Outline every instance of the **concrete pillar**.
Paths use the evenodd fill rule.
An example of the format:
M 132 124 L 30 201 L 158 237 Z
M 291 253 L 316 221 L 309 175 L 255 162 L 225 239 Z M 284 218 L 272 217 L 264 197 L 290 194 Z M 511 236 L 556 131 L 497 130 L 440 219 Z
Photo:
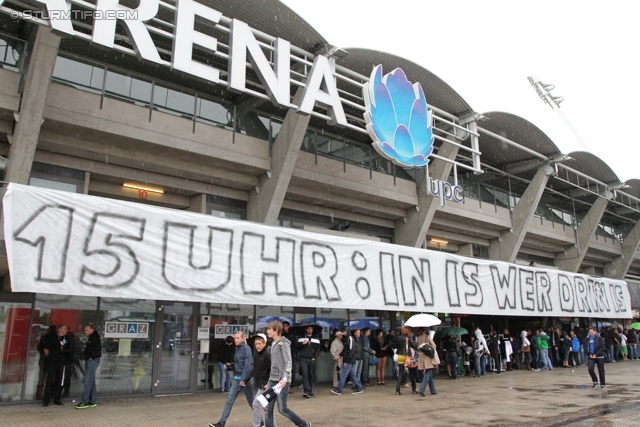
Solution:
M 26 74 L 24 89 L 21 97 L 19 117 L 15 126 L 11 145 L 8 156 L 8 163 L 5 175 L 5 181 L 28 184 L 32 164 L 37 145 L 49 88 L 58 52 L 61 37 L 53 34 L 47 26 L 38 26 L 37 33 L 28 70 Z
M 429 183 L 428 177 L 425 178 L 418 188 L 418 210 L 411 208 L 406 212 L 406 216 L 404 220 L 397 220 L 394 235 L 394 243 L 402 245 L 416 247 L 421 247 L 426 237 L 427 232 L 437 209 L 440 205 L 440 199 L 427 194 L 427 187 Z M 429 169 L 429 173 L 432 179 L 443 181 L 447 180 L 453 166 L 450 162 L 435 158 L 431 162 Z M 443 144 L 438 152 L 439 156 L 452 160 L 456 158 L 458 151 L 458 147 L 443 141 Z
M 457 255 L 459 255 L 469 257 L 473 257 L 473 245 L 469 243 L 470 244 L 462 244 L 458 246 L 458 250 Z
M 622 244 L 622 255 L 617 257 L 609 264 L 605 264 L 604 269 L 604 273 L 605 277 L 620 279 L 624 279 L 627 272 L 640 245 L 640 222 L 637 222 L 630 232 L 625 238 Z
M 571 272 L 578 272 L 580 267 L 589 247 L 595 238 L 595 234 L 601 219 L 608 205 L 609 200 L 603 197 L 598 197 L 584 218 L 579 225 L 576 232 L 577 243 L 567 249 L 565 254 L 557 254 L 555 263 L 557 267 L 563 270 Z
M 83 194 L 88 195 L 89 193 L 90 179 L 91 173 L 87 171 L 86 170 L 85 174 L 83 186 Z
M 207 194 L 198 194 L 190 198 L 190 206 L 185 210 L 192 212 L 201 213 L 206 214 L 206 208 Z
M 534 177 L 530 183 L 513 211 L 511 216 L 512 222 L 512 226 L 511 230 L 505 230 L 501 232 L 501 238 L 491 241 L 491 258 L 507 262 L 514 262 L 523 240 L 526 234 L 528 227 L 538 205 L 549 178 L 556 171 L 553 167 L 548 165 L 544 165 L 538 169 Z
M 247 208 L 247 216 L 249 221 L 259 222 L 270 225 L 276 224 L 300 150 L 311 116 L 297 113 L 295 109 L 290 108 L 272 148 L 271 169 L 268 173 L 261 176 L 259 186 L 249 192 L 249 198 Z M 296 100 L 302 95 L 299 89 L 296 95 Z

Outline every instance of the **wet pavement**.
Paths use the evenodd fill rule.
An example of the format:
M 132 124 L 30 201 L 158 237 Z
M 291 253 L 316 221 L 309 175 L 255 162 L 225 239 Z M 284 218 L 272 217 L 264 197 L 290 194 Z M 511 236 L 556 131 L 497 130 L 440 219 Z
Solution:
M 463 377 L 463 381 L 451 381 L 444 374 L 436 377 L 437 395 L 429 395 L 425 398 L 412 394 L 410 388 L 402 388 L 402 396 L 397 396 L 391 380 L 387 380 L 386 385 L 367 388 L 363 394 L 353 395 L 346 388 L 342 396 L 332 395 L 327 384 L 318 385 L 315 390 L 316 398 L 302 399 L 302 389 L 295 389 L 289 400 L 289 407 L 314 426 L 347 427 L 396 427 L 400 425 L 459 426 L 568 426 L 575 427 L 640 426 L 640 362 L 629 361 L 606 364 L 607 389 L 591 389 L 592 384 L 586 368 L 559 368 L 543 372 L 516 371 L 479 378 Z M 99 407 L 92 409 L 76 410 L 70 400 L 65 400 L 63 407 L 51 406 L 44 408 L 38 403 L 0 406 L 0 426 L 195 426 L 206 427 L 209 422 L 217 422 L 227 396 L 212 392 L 203 394 L 158 397 L 99 399 Z M 250 427 L 251 413 L 243 394 L 238 397 L 226 427 Z M 276 417 L 279 427 L 293 425 L 278 413 Z

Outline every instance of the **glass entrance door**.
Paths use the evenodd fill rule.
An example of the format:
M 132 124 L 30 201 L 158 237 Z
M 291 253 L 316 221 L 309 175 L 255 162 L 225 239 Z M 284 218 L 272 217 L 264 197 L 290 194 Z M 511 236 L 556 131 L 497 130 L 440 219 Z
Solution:
M 156 364 L 154 384 L 154 394 L 186 393 L 195 391 L 196 359 L 196 314 L 193 303 L 171 302 L 158 302 L 158 307 L 156 319 L 156 337 L 160 337 L 156 342 Z

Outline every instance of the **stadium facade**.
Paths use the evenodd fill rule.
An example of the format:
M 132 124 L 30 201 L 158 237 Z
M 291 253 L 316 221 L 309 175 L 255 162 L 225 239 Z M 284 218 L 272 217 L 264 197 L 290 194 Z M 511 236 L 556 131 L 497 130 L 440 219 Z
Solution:
M 99 7 L 84 1 L 66 3 L 42 2 L 43 13 L 35 13 L 22 2 L 6 0 L 0 7 L 0 153 L 4 158 L 5 204 L 0 303 L 0 403 L 36 400 L 42 393 L 42 358 L 36 346 L 50 324 L 68 323 L 76 335 L 88 321 L 95 323 L 105 338 L 98 388 L 101 395 L 161 394 L 203 391 L 217 382 L 216 352 L 219 341 L 235 330 L 256 331 L 272 318 L 318 322 L 326 344 L 333 328 L 344 325 L 395 328 L 410 312 L 437 312 L 446 324 L 519 326 L 527 322 L 571 326 L 630 321 L 640 308 L 640 180 L 623 181 L 597 156 L 586 152 L 562 153 L 551 139 L 525 118 L 502 112 L 477 112 L 445 82 L 409 59 L 368 49 L 334 46 L 286 6 L 275 0 L 202 1 L 142 0 L 135 14 L 121 1 L 119 20 L 98 18 Z M 367 92 L 379 64 L 386 74 L 400 67 L 410 83 L 419 82 L 428 106 L 434 148 L 427 166 L 398 159 L 372 143 Z M 333 365 L 324 352 L 318 365 L 319 379 L 328 379 Z M 82 373 L 74 366 L 70 395 L 80 394 Z M 289 282 L 280 254 L 291 254 Z M 209 227 L 208 239 L 193 236 L 202 225 Z M 161 247 L 157 260 L 146 255 Z M 90 234 L 78 238 L 78 228 Z

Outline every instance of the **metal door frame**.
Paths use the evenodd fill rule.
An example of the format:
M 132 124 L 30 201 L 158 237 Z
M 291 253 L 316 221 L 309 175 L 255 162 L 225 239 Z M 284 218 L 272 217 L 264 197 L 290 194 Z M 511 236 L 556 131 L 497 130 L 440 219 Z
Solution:
M 153 356 L 152 395 L 155 396 L 174 394 L 191 394 L 197 392 L 198 358 L 199 350 L 197 338 L 197 330 L 199 323 L 199 319 L 200 303 L 173 301 L 166 301 L 158 300 L 156 303 L 156 317 L 153 347 Z M 160 385 L 162 361 L 162 345 L 164 338 L 164 324 L 165 304 L 176 303 L 192 304 L 191 348 L 190 385 L 189 389 L 179 390 L 174 391 L 168 390 L 164 390 L 160 391 Z

